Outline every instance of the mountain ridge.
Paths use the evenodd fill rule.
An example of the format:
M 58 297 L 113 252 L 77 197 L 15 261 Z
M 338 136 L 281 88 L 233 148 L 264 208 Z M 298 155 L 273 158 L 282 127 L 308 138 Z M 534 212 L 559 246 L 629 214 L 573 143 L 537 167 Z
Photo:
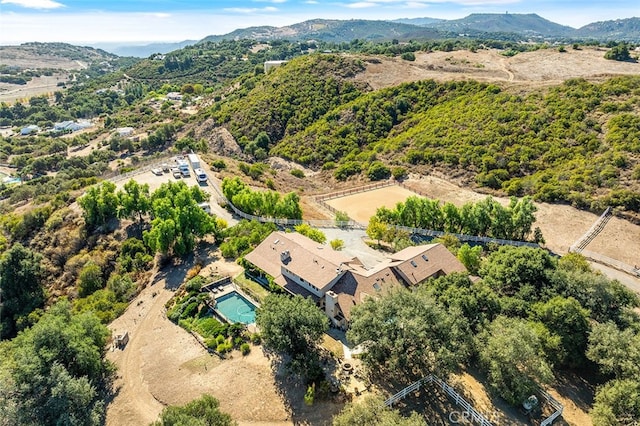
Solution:
M 310 40 L 339 43 L 350 42 L 356 39 L 375 42 L 396 40 L 403 41 L 426 39 L 443 39 L 460 37 L 505 39 L 526 41 L 537 38 L 547 41 L 577 41 L 590 40 L 604 42 L 618 41 L 631 42 L 640 42 L 640 17 L 635 17 L 590 23 L 578 29 L 556 23 L 534 13 L 526 14 L 504 13 L 499 14 L 483 13 L 475 13 L 460 19 L 450 20 L 426 17 L 389 20 L 372 20 L 356 19 L 346 20 L 312 19 L 287 26 L 278 27 L 265 25 L 238 29 L 222 35 L 209 35 L 199 40 L 185 40 L 173 43 L 152 43 L 144 45 L 116 45 L 112 43 L 99 43 L 94 46 L 120 56 L 129 56 L 145 58 L 155 53 L 163 54 L 177 50 L 189 45 L 194 45 L 213 41 L 251 39 L 260 41 L 283 40 L 304 42 Z

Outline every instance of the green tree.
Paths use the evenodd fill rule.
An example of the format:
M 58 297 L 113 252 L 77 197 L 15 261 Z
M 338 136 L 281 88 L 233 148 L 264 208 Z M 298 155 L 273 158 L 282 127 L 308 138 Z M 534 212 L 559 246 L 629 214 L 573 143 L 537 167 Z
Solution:
M 477 335 L 476 345 L 481 365 L 487 373 L 490 386 L 501 396 L 512 405 L 519 405 L 530 395 L 536 392 L 538 385 L 548 383 L 553 377 L 551 369 L 544 356 L 543 343 L 533 327 L 525 320 L 500 316 L 493 321 L 486 330 Z
M 585 353 L 587 346 L 588 335 L 590 331 L 589 312 L 581 306 L 579 302 L 572 298 L 565 298 L 561 296 L 557 296 L 544 303 L 536 303 L 532 308 L 534 319 L 543 323 L 550 332 L 560 337 L 563 353 L 558 360 L 560 363 L 574 367 L 583 365 L 586 360 Z
M 427 426 L 424 418 L 415 412 L 412 412 L 410 417 L 403 417 L 400 412 L 384 405 L 380 397 L 368 396 L 356 403 L 350 403 L 345 406 L 342 411 L 333 418 L 333 426 Z
M 118 301 L 116 294 L 111 289 L 102 289 L 96 291 L 87 297 L 76 299 L 73 304 L 74 313 L 92 312 L 103 324 L 107 324 L 111 322 L 121 315 L 126 309 L 129 303 Z
M 118 257 L 117 269 L 122 272 L 128 272 L 139 271 L 147 269 L 152 262 L 154 258 L 149 254 L 148 250 L 143 241 L 132 237 L 124 241 L 121 247 L 120 255 Z
M 594 404 L 590 414 L 592 418 L 594 426 L 621 426 L 638 424 L 640 421 L 640 382 L 637 377 L 623 380 L 613 380 L 599 387 L 596 392 Z
M 120 191 L 117 193 L 119 204 L 118 213 L 118 217 L 131 217 L 137 214 L 139 222 L 142 223 L 144 214 L 148 213 L 151 207 L 151 204 L 148 184 L 139 184 L 134 180 L 132 179 L 124 185 L 124 191 Z
M 323 232 L 318 229 L 312 228 L 309 224 L 303 223 L 294 227 L 295 231 L 305 236 L 318 243 L 323 244 L 326 242 L 326 236 Z
M 234 226 L 224 231 L 225 240 L 220 245 L 220 251 L 225 258 L 231 258 L 235 259 L 240 257 L 247 253 L 254 248 L 265 239 L 268 235 L 277 230 L 276 225 L 270 222 L 265 223 L 261 223 L 257 221 L 251 221 L 243 220 Z
M 615 378 L 622 379 L 629 378 L 631 379 L 640 377 L 640 333 L 636 333 L 630 328 L 621 331 L 612 321 L 607 323 L 594 325 L 591 333 L 589 336 L 588 349 L 586 354 L 589 359 L 599 365 L 601 371 L 605 374 L 613 375 Z
M 86 224 L 89 229 L 94 229 L 105 224 L 110 220 L 116 217 L 118 209 L 118 198 L 115 192 L 116 186 L 112 182 L 104 181 L 99 185 L 95 185 L 88 189 L 85 195 L 78 199 L 78 203 L 82 208 Z
M 374 161 L 369 167 L 367 171 L 367 175 L 371 181 L 375 181 L 387 179 L 391 176 L 391 170 L 385 165 L 379 161 Z
M 15 386 L 12 399 L 17 408 L 17 424 L 59 425 L 63 424 L 102 425 L 104 411 L 104 404 L 100 398 L 101 392 L 105 391 L 112 370 L 108 362 L 103 359 L 109 331 L 92 313 L 73 315 L 69 301 L 63 300 L 51 307 L 33 327 L 22 332 L 12 341 L 7 359 L 0 359 L 0 371 L 7 367 Z
M 43 271 L 41 265 L 42 257 L 20 243 L 16 243 L 0 257 L 0 295 L 2 304 L 0 308 L 1 319 L 0 326 L 0 338 L 2 339 L 14 337 L 18 330 L 17 324 L 22 323 L 31 312 L 37 308 L 42 307 L 45 300 L 45 293 L 42 285 Z
M 404 380 L 413 380 L 434 373 L 445 376 L 457 365 L 469 357 L 469 342 L 470 338 L 468 324 L 460 311 L 456 309 L 446 310 L 440 307 L 430 295 L 422 292 L 411 292 L 401 288 L 379 298 L 368 298 L 362 303 L 352 308 L 350 326 L 347 336 L 355 345 L 366 344 L 366 350 L 362 355 L 363 362 L 373 371 L 398 377 Z
M 531 301 L 536 301 L 550 284 L 549 274 L 555 267 L 556 263 L 549 253 L 541 249 L 525 247 L 502 246 L 498 251 L 491 253 L 481 268 L 479 272 L 484 281 L 501 295 L 508 296 L 515 296 L 524 300 Z
M 233 420 L 230 415 L 220 411 L 218 399 L 206 394 L 197 399 L 192 401 L 183 406 L 169 406 L 163 409 L 159 419 L 155 422 L 150 426 L 231 426 L 237 424 Z
M 380 245 L 380 241 L 384 238 L 388 230 L 388 226 L 380 220 L 377 216 L 372 216 L 367 227 L 366 232 L 369 238 L 373 239 L 377 241 L 378 246 Z
M 98 290 L 102 289 L 104 285 L 104 281 L 101 268 L 93 262 L 89 260 L 83 267 L 79 275 L 77 284 L 80 297 L 86 297 Z
M 622 327 L 626 326 L 628 322 L 625 318 L 630 310 L 640 305 L 640 297 L 617 280 L 611 280 L 602 274 L 592 272 L 588 264 L 584 264 L 581 260 L 573 258 L 565 261 L 566 256 L 561 259 L 558 268 L 550 274 L 551 286 L 551 294 L 559 294 L 565 297 L 574 297 L 584 308 L 589 309 L 591 318 L 601 323 L 612 321 Z
M 614 46 L 609 50 L 605 53 L 605 59 L 613 60 L 618 61 L 628 61 L 631 59 L 628 47 L 625 43 L 621 43 L 615 46 Z
M 437 300 L 438 304 L 443 306 L 447 309 L 455 308 L 460 310 L 469 323 L 471 328 L 475 332 L 485 326 L 496 318 L 500 313 L 501 309 L 500 300 L 498 296 L 491 288 L 481 281 L 475 283 L 470 280 L 467 274 L 461 273 L 453 273 L 429 281 L 426 285 L 420 287 L 418 291 L 430 293 Z
M 208 234 L 214 234 L 216 241 L 221 240 L 222 236 L 219 222 L 197 205 L 207 199 L 202 190 L 194 186 L 189 188 L 183 181 L 175 183 L 171 182 L 163 184 L 151 196 L 153 217 L 155 217 L 151 224 L 151 229 L 143 232 L 143 240 L 153 251 L 167 254 L 171 252 L 179 256 L 185 255 L 194 249 L 196 242 L 196 238 L 201 238 Z
M 337 227 L 343 228 L 347 225 L 350 220 L 350 218 L 346 212 L 340 211 L 336 211 L 335 216 L 335 223 Z
M 411 61 L 415 61 L 416 58 L 414 53 L 412 52 L 405 52 L 401 54 L 401 58 L 404 60 Z
M 328 330 L 328 319 L 310 298 L 305 299 L 298 295 L 291 297 L 284 295 L 271 294 L 266 297 L 256 313 L 256 323 L 260 330 L 264 345 L 278 352 L 286 354 L 292 357 L 294 364 L 294 370 L 305 375 L 308 368 L 313 366 L 316 360 L 317 350 L 317 344 L 321 341 L 323 333 Z
M 480 268 L 482 251 L 483 251 L 481 246 L 476 246 L 472 247 L 465 243 L 458 249 L 457 253 L 457 257 L 460 261 L 466 268 L 470 274 L 477 275 Z
M 339 239 L 335 239 L 330 241 L 330 245 L 334 250 L 339 251 L 343 249 L 345 245 L 343 240 Z

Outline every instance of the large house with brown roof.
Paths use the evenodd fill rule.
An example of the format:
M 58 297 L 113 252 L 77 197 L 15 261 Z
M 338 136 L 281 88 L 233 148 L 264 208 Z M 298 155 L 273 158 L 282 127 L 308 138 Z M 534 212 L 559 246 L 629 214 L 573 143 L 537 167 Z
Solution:
M 405 287 L 416 285 L 429 279 L 456 272 L 466 272 L 465 267 L 442 244 L 432 244 L 410 247 L 394 254 L 371 269 L 365 268 L 358 258 L 348 256 L 327 246 L 316 242 L 300 234 L 275 231 L 251 252 L 244 257 L 246 261 L 273 278 L 274 282 L 290 293 L 313 298 L 324 310 L 335 326 L 346 328 L 349 321 L 352 307 L 363 301 L 368 297 L 375 297 L 401 285 Z

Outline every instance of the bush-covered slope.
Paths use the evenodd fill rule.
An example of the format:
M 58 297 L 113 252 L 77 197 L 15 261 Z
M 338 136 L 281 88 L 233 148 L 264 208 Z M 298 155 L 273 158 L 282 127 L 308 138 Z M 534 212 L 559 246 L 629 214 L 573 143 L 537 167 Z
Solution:
M 324 116 L 327 112 L 360 96 L 363 88 L 349 79 L 365 69 L 361 61 L 337 55 L 314 55 L 297 58 L 265 75 L 255 79 L 245 79 L 241 87 L 227 102 L 217 106 L 211 113 L 218 123 L 227 125 L 243 147 L 249 141 L 254 140 L 260 132 L 266 132 L 271 141 L 278 141 L 286 136 L 290 136 L 302 131 Z
M 256 143 L 271 153 L 312 167 L 329 169 L 338 166 L 335 177 L 341 180 L 367 169 L 372 162 L 381 160 L 391 164 L 437 167 L 459 175 L 462 171 L 479 185 L 518 196 L 533 195 L 537 200 L 570 202 L 580 207 L 600 210 L 606 203 L 640 212 L 640 77 L 617 77 L 598 84 L 575 78 L 551 89 L 542 89 L 525 94 L 514 94 L 493 85 L 470 81 L 439 83 L 432 81 L 418 81 L 374 92 L 357 86 L 351 78 L 365 68 L 355 57 L 313 55 L 295 59 L 268 75 L 245 79 L 240 88 L 211 112 L 216 121 L 227 126 L 243 147 L 255 147 Z M 269 138 L 258 136 L 265 131 Z
M 201 83 L 208 87 L 223 86 L 240 75 L 253 72 L 255 68 L 262 69 L 264 60 L 288 59 L 301 54 L 301 49 L 300 45 L 283 42 L 274 42 L 269 46 L 255 47 L 260 43 L 253 40 L 238 40 L 234 41 L 207 42 L 185 47 L 181 49 L 163 55 L 157 54 L 136 64 L 127 71 L 127 75 L 135 80 L 140 80 L 157 88 L 166 82 L 175 85 Z
M 378 156 L 393 163 L 424 164 L 469 172 L 480 186 L 503 190 L 510 195 L 534 195 L 537 199 L 547 201 L 569 201 L 581 207 L 599 209 L 605 204 L 621 205 L 635 211 L 640 210 L 640 117 L 640 77 L 613 78 L 602 84 L 594 84 L 579 80 L 572 80 L 545 93 L 537 92 L 524 96 L 503 92 L 496 86 L 470 82 L 455 82 L 440 84 L 430 81 L 416 82 L 364 95 L 350 103 L 330 112 L 303 132 L 283 138 L 272 150 L 274 154 L 319 167 L 331 162 L 351 164 L 358 163 L 363 171 Z

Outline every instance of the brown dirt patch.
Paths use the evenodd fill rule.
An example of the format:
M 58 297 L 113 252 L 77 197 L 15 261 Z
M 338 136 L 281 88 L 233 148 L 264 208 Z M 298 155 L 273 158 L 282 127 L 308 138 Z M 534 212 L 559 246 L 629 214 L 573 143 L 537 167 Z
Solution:
M 605 49 L 586 47 L 577 50 L 568 49 L 564 54 L 554 49 L 542 49 L 537 51 L 520 53 L 512 57 L 504 57 L 499 50 L 491 50 L 440 52 L 416 52 L 416 61 L 410 62 L 397 58 L 377 57 L 372 61 L 367 62 L 366 71 L 357 76 L 356 80 L 367 82 L 374 90 L 398 85 L 405 82 L 429 79 L 439 81 L 466 80 L 470 79 L 485 82 L 505 83 L 507 87 L 525 91 L 560 84 L 569 78 L 583 78 L 593 81 L 599 81 L 615 75 L 637 75 L 640 71 L 640 64 L 612 61 L 604 59 Z
M 66 74 L 56 74 L 52 76 L 47 76 L 35 77 L 24 85 L 20 85 L 4 83 L 0 83 L 0 102 L 4 102 L 11 104 L 19 100 L 20 101 L 25 102 L 30 98 L 34 96 L 45 95 L 52 96 L 55 91 L 62 90 L 58 85 L 58 83 L 69 81 Z
M 382 207 L 393 208 L 397 203 L 405 200 L 409 197 L 417 194 L 407 189 L 397 186 L 386 187 L 375 189 L 344 197 L 336 198 L 325 202 L 339 211 L 344 211 L 354 220 L 363 224 L 367 224 L 369 220 L 376 212 L 377 208 Z

